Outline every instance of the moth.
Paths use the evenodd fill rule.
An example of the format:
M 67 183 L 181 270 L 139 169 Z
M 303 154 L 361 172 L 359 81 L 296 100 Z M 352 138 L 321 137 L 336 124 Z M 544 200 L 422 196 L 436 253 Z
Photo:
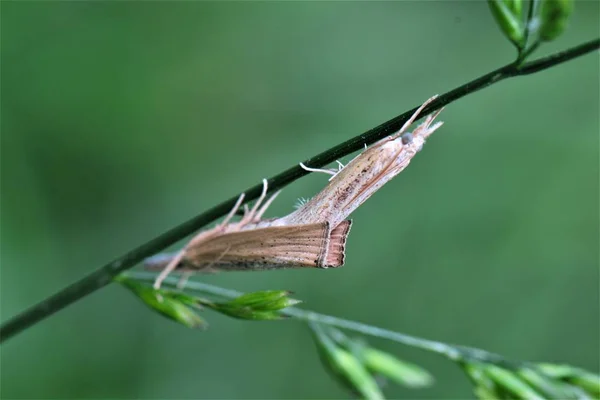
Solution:
M 259 209 L 267 194 L 267 181 L 263 179 L 263 193 L 250 211 L 246 206 L 243 218 L 237 222 L 230 222 L 239 209 L 245 194 L 241 195 L 233 208 L 224 220 L 214 228 L 199 233 L 178 253 L 173 257 L 146 261 L 147 269 L 164 268 L 155 281 L 154 286 L 157 290 L 169 273 L 175 270 L 186 273 L 201 272 L 260 270 L 292 268 L 323 268 L 338 267 L 344 265 L 346 240 L 351 227 L 351 220 L 342 221 L 333 228 L 328 221 L 323 221 L 305 224 L 301 223 L 281 226 L 256 227 L 263 214 L 279 192 L 276 193 Z
M 437 95 L 430 98 L 424 102 L 398 132 L 375 143 L 357 156 L 344 166 L 338 162 L 339 168 L 335 170 L 309 168 L 300 163 L 301 167 L 311 172 L 322 172 L 332 175 L 327 186 L 311 199 L 303 203 L 297 210 L 286 216 L 273 220 L 265 220 L 262 225 L 268 224 L 272 226 L 286 226 L 300 223 L 305 224 L 326 221 L 334 227 L 346 218 L 386 183 L 403 171 L 414 157 L 423 147 L 427 138 L 441 126 L 443 122 L 432 123 L 442 110 L 441 109 L 430 115 L 412 132 L 406 131 L 426 106 L 436 99 Z
M 167 265 L 154 283 L 157 288 L 167 275 L 176 268 L 183 271 L 254 270 L 311 267 L 326 268 L 343 266 L 345 259 L 346 240 L 352 223 L 346 218 L 386 183 L 405 169 L 413 158 L 423 147 L 427 138 L 441 126 L 442 122 L 434 122 L 441 109 L 429 116 L 411 132 L 406 132 L 425 107 L 438 96 L 433 96 L 422 104 L 398 132 L 377 142 L 354 158 L 345 166 L 340 163 L 337 170 L 308 168 L 300 162 L 301 167 L 311 172 L 322 172 L 332 175 L 324 189 L 287 216 L 262 220 L 262 216 L 279 192 L 275 193 L 261 206 L 267 194 L 267 182 L 263 180 L 263 193 L 250 211 L 246 205 L 243 218 L 238 222 L 229 223 L 244 200 L 243 193 L 234 207 L 222 223 L 210 230 L 199 233 L 174 257 L 148 259 L 146 266 L 152 268 Z

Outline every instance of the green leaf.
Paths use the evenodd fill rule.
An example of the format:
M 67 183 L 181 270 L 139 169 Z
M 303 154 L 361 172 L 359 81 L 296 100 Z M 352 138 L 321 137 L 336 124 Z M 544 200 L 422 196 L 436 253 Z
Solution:
M 524 28 L 521 19 L 521 15 L 514 12 L 513 10 L 518 8 L 514 3 L 510 8 L 505 0 L 488 0 L 488 3 L 493 16 L 502 31 L 505 35 L 518 49 L 522 49 L 524 45 Z
M 572 377 L 577 373 L 575 368 L 565 364 L 538 363 L 537 366 L 540 371 L 549 376 L 558 379 L 565 380 Z
M 504 0 L 504 2 L 509 9 L 512 13 L 517 19 L 522 20 L 522 9 L 523 1 L 521 0 Z
M 144 301 L 146 305 L 160 313 L 166 317 L 182 324 L 190 328 L 203 328 L 207 326 L 203 319 L 184 303 L 162 295 L 156 291 L 152 292 L 148 291 L 137 294 L 143 302 Z
M 263 291 L 245 294 L 240 296 L 233 300 L 226 302 L 213 303 L 205 302 L 202 304 L 216 311 L 235 318 L 251 320 L 276 320 L 286 318 L 278 311 L 301 302 L 287 297 L 291 292 L 279 290 L 277 291 Z
M 494 365 L 487 365 L 482 367 L 484 372 L 490 379 L 492 379 L 497 386 L 516 396 L 521 399 L 536 400 L 543 400 L 544 398 L 525 382 L 512 372 Z
M 517 374 L 532 387 L 541 394 L 547 398 L 560 399 L 578 399 L 579 397 L 570 385 L 564 383 L 559 380 L 554 379 L 542 374 L 535 370 L 528 368 L 523 368 L 517 371 Z
M 362 338 L 350 338 L 338 329 L 330 328 L 326 331 L 332 339 L 359 359 L 370 372 L 374 374 L 378 374 L 389 379 L 402 386 L 413 388 L 420 388 L 430 386 L 433 382 L 433 376 L 429 372 L 418 366 L 399 359 L 388 353 L 369 346 Z
M 353 385 L 359 393 L 367 399 L 384 399 L 383 393 L 381 391 L 372 375 L 367 371 L 361 361 L 352 355 L 350 352 L 340 349 L 331 357 L 335 360 L 333 362 L 340 372 L 347 376 L 348 380 L 352 382 Z
M 537 365 L 540 371 L 541 371 L 548 376 L 570 383 L 584 390 L 584 391 L 597 398 L 600 398 L 600 375 L 592 373 L 583 369 L 564 364 L 558 364 L 542 363 Z
M 475 363 L 470 363 L 461 365 L 472 381 L 475 383 L 474 394 L 480 399 L 500 399 L 501 397 L 497 392 L 495 383 L 484 373 L 484 365 Z
M 421 388 L 431 386 L 434 380 L 432 375 L 424 369 L 416 365 L 401 360 L 388 353 L 369 347 L 364 346 L 360 354 L 361 358 L 367 369 L 374 373 L 380 374 L 390 379 L 399 385 L 411 388 Z
M 288 297 L 291 292 L 282 290 L 273 290 L 271 291 L 262 291 L 245 294 L 240 296 L 235 299 L 225 303 L 231 306 L 236 307 L 236 306 L 249 307 L 255 310 L 266 311 L 276 311 L 301 303 L 301 300 L 292 299 Z
M 474 390 L 474 393 L 478 399 L 485 400 L 499 400 L 500 398 L 495 392 L 487 387 L 483 386 L 475 386 Z
M 124 275 L 118 275 L 114 280 L 127 288 L 145 303 L 149 307 L 163 316 L 180 323 L 190 328 L 205 328 L 207 325 L 205 321 L 189 307 L 189 305 L 198 304 L 198 300 L 191 296 L 182 293 L 165 290 L 156 290 L 152 287 L 146 284 L 141 283 Z
M 573 0 L 543 0 L 540 9 L 540 21 L 539 36 L 542 41 L 552 41 L 562 34 L 566 28 L 573 9 Z
M 385 399 L 381 391 L 374 378 L 368 371 L 359 359 L 352 353 L 336 345 L 335 343 L 319 325 L 312 323 L 311 327 L 320 358 L 326 369 L 341 383 L 351 391 L 358 394 L 363 398 L 368 399 Z
M 207 306 L 216 311 L 234 318 L 249 320 L 279 320 L 285 318 L 281 314 L 276 311 L 266 311 L 256 310 L 250 307 L 240 306 L 232 306 L 228 304 L 218 303 L 214 303 L 214 304 Z
M 587 372 L 587 371 L 582 370 L 579 374 L 568 380 L 572 383 L 572 384 L 581 388 L 591 395 L 596 398 L 600 398 L 600 378 L 598 375 Z

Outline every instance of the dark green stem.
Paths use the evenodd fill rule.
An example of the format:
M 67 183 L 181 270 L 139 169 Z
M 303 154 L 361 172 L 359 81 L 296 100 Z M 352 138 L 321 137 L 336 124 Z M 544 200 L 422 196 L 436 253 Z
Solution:
M 69 305 L 110 283 L 116 275 L 131 268 L 148 257 L 160 251 L 193 233 L 214 220 L 223 216 L 231 210 L 238 198 L 239 194 L 174 228 L 109 263 L 48 298 L 31 307 L 4 323 L 0 328 L 0 343 L 15 335 Z M 514 63 L 509 64 L 463 85 L 440 96 L 422 111 L 422 115 L 432 112 L 456 100 L 507 78 L 534 73 L 560 64 L 600 48 L 600 39 L 596 39 L 556 54 L 527 63 L 519 67 Z M 363 149 L 365 144 L 368 145 L 397 131 L 417 109 L 416 107 L 368 131 L 304 161 L 305 165 L 315 168 L 322 167 L 355 151 Z M 292 167 L 268 179 L 269 188 L 274 191 L 309 173 L 296 164 Z M 261 194 L 262 184 L 258 184 L 244 191 L 247 201 L 257 198 Z
M 530 46 L 525 50 L 520 53 L 515 64 L 518 66 L 522 64 L 534 51 L 536 51 L 539 46 L 540 46 L 541 42 L 537 41 L 532 45 Z

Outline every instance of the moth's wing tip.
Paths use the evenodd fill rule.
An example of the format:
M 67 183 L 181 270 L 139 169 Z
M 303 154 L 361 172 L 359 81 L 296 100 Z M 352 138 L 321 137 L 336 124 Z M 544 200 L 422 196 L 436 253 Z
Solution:
M 351 228 L 352 223 L 351 219 L 343 221 L 331 230 L 327 254 L 324 264 L 327 267 L 339 267 L 344 265 L 345 261 L 345 248 L 348 234 Z

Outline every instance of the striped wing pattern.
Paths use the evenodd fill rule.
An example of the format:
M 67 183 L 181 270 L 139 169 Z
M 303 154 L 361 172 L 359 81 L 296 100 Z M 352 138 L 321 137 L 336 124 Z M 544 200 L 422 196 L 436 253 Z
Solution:
M 205 269 L 210 270 L 248 270 L 303 267 L 319 267 L 323 268 L 343 266 L 346 238 L 352 221 L 344 221 L 331 231 L 327 222 L 311 224 L 269 227 L 223 234 L 186 248 L 182 269 L 189 270 Z

